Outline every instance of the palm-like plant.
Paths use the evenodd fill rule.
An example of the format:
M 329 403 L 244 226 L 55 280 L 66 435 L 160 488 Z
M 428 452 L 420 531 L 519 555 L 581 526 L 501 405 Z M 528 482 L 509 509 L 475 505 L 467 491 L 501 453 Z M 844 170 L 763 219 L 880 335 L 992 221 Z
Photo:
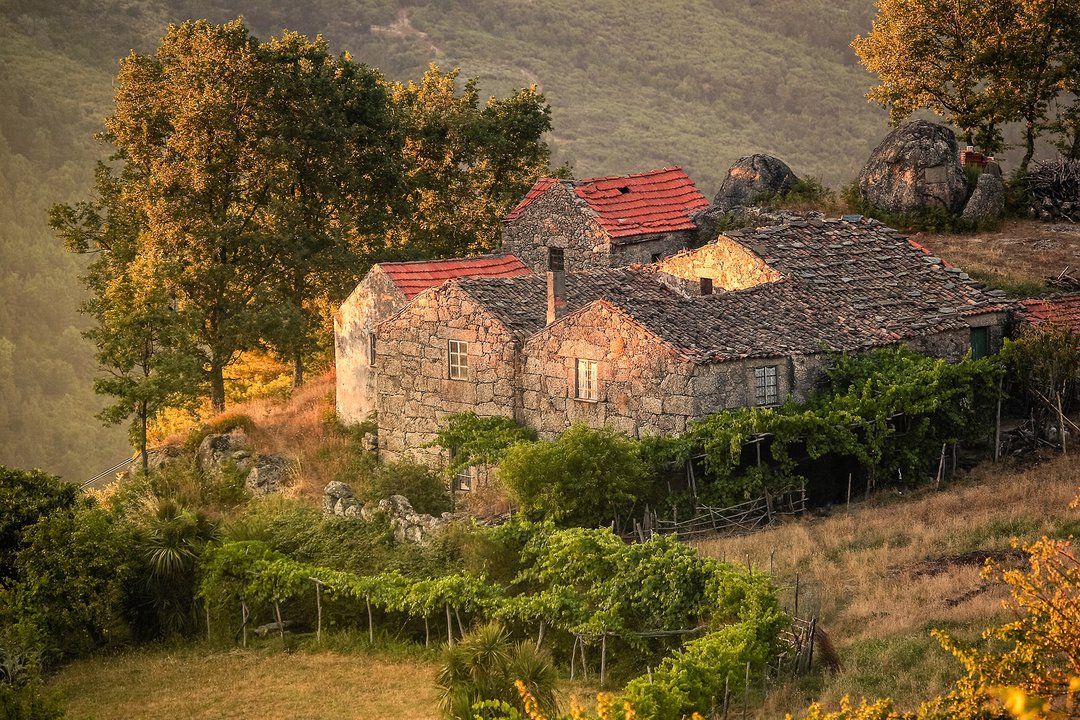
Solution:
M 171 499 L 150 499 L 145 506 L 146 510 L 141 519 L 142 551 L 148 567 L 148 589 L 160 629 L 166 636 L 192 630 L 197 620 L 194 594 L 196 563 L 204 547 L 216 537 L 217 528 L 202 512 L 187 510 Z
M 460 643 L 446 650 L 443 665 L 437 676 L 437 683 L 440 693 L 440 706 L 444 717 L 454 720 L 470 720 L 477 715 L 473 705 L 482 701 L 503 701 L 524 712 L 520 695 L 514 684 L 515 680 L 522 681 L 537 701 L 539 709 L 547 716 L 554 715 L 556 708 L 554 693 L 556 674 L 550 659 L 530 643 L 512 643 L 506 630 L 496 622 L 478 628 L 464 637 Z

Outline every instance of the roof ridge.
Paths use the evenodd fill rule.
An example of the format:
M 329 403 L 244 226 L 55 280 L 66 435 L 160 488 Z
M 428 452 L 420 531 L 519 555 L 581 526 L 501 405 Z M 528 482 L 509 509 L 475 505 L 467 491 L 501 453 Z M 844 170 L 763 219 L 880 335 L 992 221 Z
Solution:
M 645 177 L 675 170 L 683 170 L 682 166 L 674 165 L 652 170 L 619 175 L 599 176 L 572 181 L 576 184 L 590 184 L 608 180 L 614 180 L 619 179 Z

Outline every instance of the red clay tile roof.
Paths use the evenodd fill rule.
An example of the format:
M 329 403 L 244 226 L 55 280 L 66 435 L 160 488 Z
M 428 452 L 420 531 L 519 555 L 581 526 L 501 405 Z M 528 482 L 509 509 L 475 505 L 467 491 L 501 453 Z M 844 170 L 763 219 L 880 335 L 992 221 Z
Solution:
M 1039 325 L 1050 322 L 1059 323 L 1066 325 L 1076 332 L 1080 332 L 1080 293 L 1062 296 L 1054 299 L 1030 299 L 1022 300 L 1027 318 L 1033 325 Z
M 536 181 L 536 182 L 521 201 L 505 216 L 504 220 L 511 220 L 516 218 L 525 208 L 546 191 L 549 187 L 558 182 L 557 178 L 544 177 Z
M 502 256 L 485 256 L 429 261 L 397 262 L 378 263 L 378 266 L 410 300 L 424 290 L 440 285 L 448 279 L 461 278 L 513 277 L 531 274 L 531 270 L 512 254 Z
M 680 167 L 670 167 L 658 170 L 622 176 L 607 176 L 575 181 L 565 181 L 574 191 L 596 214 L 599 222 L 613 240 L 647 234 L 692 230 L 696 227 L 690 218 L 693 213 L 706 207 L 710 204 Z M 559 180 L 551 178 L 543 178 L 537 182 L 521 202 L 506 217 L 507 221 L 514 219 L 531 203 Z

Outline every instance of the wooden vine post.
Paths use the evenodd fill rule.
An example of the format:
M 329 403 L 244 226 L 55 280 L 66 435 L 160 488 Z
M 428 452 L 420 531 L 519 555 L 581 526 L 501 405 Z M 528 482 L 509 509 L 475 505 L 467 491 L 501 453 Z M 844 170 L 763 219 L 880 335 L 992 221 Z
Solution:
M 317 615 L 317 642 L 321 644 L 322 613 L 321 596 L 321 588 L 324 584 L 322 581 L 314 577 L 307 578 L 315 584 L 316 595 Z
M 241 603 L 242 617 L 242 645 L 245 649 L 248 645 L 247 640 L 247 629 L 249 614 L 246 602 L 242 601 Z M 235 635 L 234 637 L 234 643 L 235 641 Z
M 280 610 L 280 603 L 275 599 L 274 605 L 276 621 L 277 621 L 279 632 L 279 636 L 283 642 L 284 640 L 284 627 Z
M 446 618 L 447 634 L 448 646 L 453 647 L 452 621 L 450 605 L 447 601 L 445 605 Z
M 365 598 L 368 620 L 369 640 L 369 644 L 373 645 L 374 641 L 373 626 L 373 618 L 370 599 L 370 595 L 366 595 Z
M 599 686 L 602 690 L 604 684 L 606 665 L 606 640 L 607 634 L 606 632 L 601 635 L 601 660 L 600 669 Z

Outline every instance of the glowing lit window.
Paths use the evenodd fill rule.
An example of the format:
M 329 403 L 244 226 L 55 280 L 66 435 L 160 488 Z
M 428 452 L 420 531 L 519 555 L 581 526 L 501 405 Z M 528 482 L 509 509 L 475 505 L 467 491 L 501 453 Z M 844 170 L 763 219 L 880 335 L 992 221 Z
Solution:
M 778 399 L 777 366 L 766 366 L 762 367 L 754 368 L 754 378 L 755 398 L 757 405 L 772 405 L 777 403 Z
M 576 367 L 576 390 L 575 397 L 584 400 L 598 401 L 597 363 L 594 360 L 578 359 Z
M 450 379 L 456 379 L 463 380 L 468 378 L 468 343 L 463 341 L 448 340 L 448 375 Z

